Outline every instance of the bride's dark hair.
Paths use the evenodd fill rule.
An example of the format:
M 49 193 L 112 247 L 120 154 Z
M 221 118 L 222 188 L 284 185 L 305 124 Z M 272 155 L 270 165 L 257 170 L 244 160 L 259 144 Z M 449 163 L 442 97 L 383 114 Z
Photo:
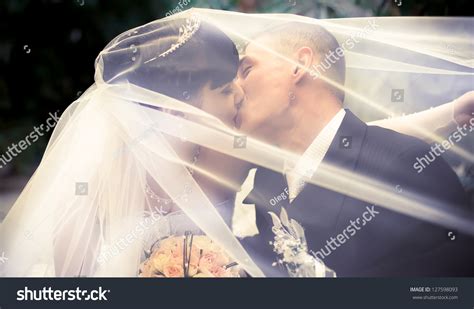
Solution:
M 179 39 L 184 39 L 181 30 L 190 19 L 180 18 L 168 21 L 148 24 L 129 31 L 115 38 L 99 56 L 96 65 L 102 62 L 103 68 L 102 78 L 105 82 L 110 84 L 126 82 L 181 100 L 185 100 L 198 94 L 202 87 L 209 82 L 212 88 L 217 88 L 231 81 L 235 78 L 239 63 L 238 51 L 230 38 L 216 27 L 208 23 L 201 21 L 198 29 L 180 46 L 162 58 L 158 56 L 171 48 L 173 44 L 177 44 Z

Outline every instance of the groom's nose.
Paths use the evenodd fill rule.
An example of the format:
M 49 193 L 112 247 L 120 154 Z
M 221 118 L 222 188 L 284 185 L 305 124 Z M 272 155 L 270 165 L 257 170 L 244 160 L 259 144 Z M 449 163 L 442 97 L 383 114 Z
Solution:
M 241 77 L 239 75 L 241 74 L 239 74 L 234 81 L 234 82 L 243 92 L 243 81 Z
M 234 98 L 234 102 L 236 109 L 240 109 L 244 101 L 244 97 L 245 97 L 243 90 L 237 83 L 234 83 L 235 93 Z

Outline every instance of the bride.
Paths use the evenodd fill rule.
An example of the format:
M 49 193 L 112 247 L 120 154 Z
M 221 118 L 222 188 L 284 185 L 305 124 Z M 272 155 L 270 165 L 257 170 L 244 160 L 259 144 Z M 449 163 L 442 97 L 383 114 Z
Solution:
M 4 276 L 136 276 L 152 245 L 165 237 L 203 234 L 220 246 L 242 269 L 252 276 L 264 276 L 232 232 L 231 225 L 236 194 L 253 166 L 264 166 L 276 169 L 279 163 L 293 155 L 249 137 L 245 149 L 235 149 L 235 138 L 241 135 L 236 128 L 236 116 L 246 96 L 234 81 L 239 65 L 238 39 L 220 29 L 205 11 L 198 14 L 193 10 L 129 30 L 112 40 L 96 58 L 95 84 L 65 111 L 52 136 L 40 165 L 0 227 L 0 248 L 8 258 L 0 272 Z M 469 121 L 474 99 L 470 92 L 457 100 L 417 114 L 370 123 L 428 140 L 432 137 L 413 129 L 414 125 L 433 132 L 441 128 L 446 132 Z

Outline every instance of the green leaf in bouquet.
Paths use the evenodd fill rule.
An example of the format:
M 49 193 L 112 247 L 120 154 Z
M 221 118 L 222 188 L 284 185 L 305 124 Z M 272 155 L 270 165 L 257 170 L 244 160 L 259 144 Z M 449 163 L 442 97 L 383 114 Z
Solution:
M 287 212 L 286 212 L 285 208 L 282 207 L 280 215 L 280 218 L 283 225 L 284 226 L 289 229 L 290 225 Z

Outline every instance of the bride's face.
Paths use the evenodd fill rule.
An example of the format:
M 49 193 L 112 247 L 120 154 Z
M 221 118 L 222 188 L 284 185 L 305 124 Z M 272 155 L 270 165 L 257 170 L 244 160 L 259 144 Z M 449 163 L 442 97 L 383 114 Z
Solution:
M 237 114 L 242 103 L 244 97 L 242 89 L 234 82 L 230 82 L 212 90 L 210 83 L 206 84 L 200 93 L 201 109 L 206 112 L 218 118 L 230 127 L 235 127 L 236 125 Z

